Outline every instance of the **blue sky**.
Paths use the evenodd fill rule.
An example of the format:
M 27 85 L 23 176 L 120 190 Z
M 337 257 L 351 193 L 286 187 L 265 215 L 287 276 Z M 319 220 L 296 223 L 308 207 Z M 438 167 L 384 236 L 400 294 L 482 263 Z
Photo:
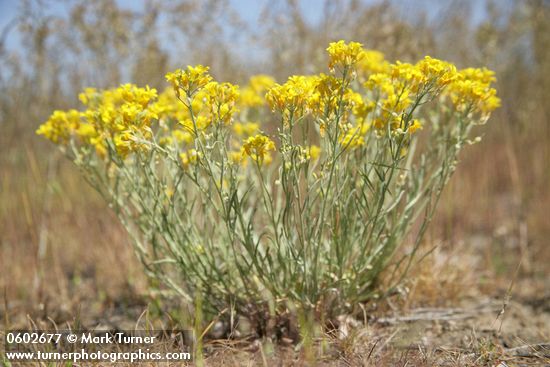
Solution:
M 450 4 L 452 0 L 393 0 L 391 2 L 400 8 L 404 17 L 413 12 L 420 10 L 424 10 L 429 18 L 435 18 L 440 10 L 444 8 Z M 233 7 L 244 21 L 252 25 L 257 25 L 261 21 L 260 16 L 262 10 L 265 6 L 282 0 L 229 0 Z M 11 20 L 15 18 L 20 2 L 17 0 L 0 0 L 0 30 L 2 30 Z M 301 0 L 300 5 L 309 22 L 314 23 L 320 20 L 322 13 L 322 2 L 319 0 Z M 470 20 L 475 23 L 483 19 L 485 15 L 485 0 L 463 0 L 468 1 L 473 5 L 473 12 L 474 18 Z M 51 5 L 48 10 L 52 14 L 59 15 L 64 14 L 66 8 L 70 6 L 70 1 L 63 2 L 50 0 L 44 0 L 47 4 Z M 144 1 L 136 0 L 116 0 L 122 7 L 137 10 L 142 9 Z M 17 47 L 19 40 L 15 31 L 12 30 L 7 39 L 8 48 Z M 367 3 L 375 3 L 380 2 L 379 0 L 362 0 Z
M 268 4 L 275 0 L 229 0 L 234 8 L 246 22 L 255 23 L 259 21 L 261 10 Z M 20 3 L 18 0 L 0 0 L 0 30 L 15 17 Z M 321 2 L 317 0 L 301 0 L 301 6 L 309 21 L 316 22 L 321 16 L 322 10 L 319 5 Z M 70 7 L 70 1 L 63 2 L 46 0 L 47 4 L 51 5 L 50 10 L 52 14 L 64 14 L 64 8 Z M 142 10 L 144 1 L 138 0 L 116 0 L 119 5 L 125 8 L 136 10 Z
M 260 24 L 262 10 L 268 5 L 278 1 L 283 2 L 282 0 L 229 0 L 232 6 L 239 15 L 241 19 L 250 25 L 250 29 L 257 29 Z M 17 16 L 20 4 L 19 0 L 0 0 L 0 32 L 11 21 Z M 301 0 L 300 5 L 308 21 L 312 23 L 319 21 L 322 15 L 322 2 L 318 0 Z M 41 0 L 48 4 L 47 11 L 48 14 L 59 16 L 65 15 L 72 5 L 70 0 L 63 1 L 55 0 Z M 119 5 L 124 8 L 139 11 L 143 10 L 145 0 L 116 0 Z M 21 40 L 16 29 L 11 29 L 6 40 L 6 45 L 8 49 L 17 50 L 20 45 Z M 259 57 L 262 51 L 253 47 L 246 47 L 250 57 Z M 373 0 L 364 0 L 370 2 L 376 2 Z

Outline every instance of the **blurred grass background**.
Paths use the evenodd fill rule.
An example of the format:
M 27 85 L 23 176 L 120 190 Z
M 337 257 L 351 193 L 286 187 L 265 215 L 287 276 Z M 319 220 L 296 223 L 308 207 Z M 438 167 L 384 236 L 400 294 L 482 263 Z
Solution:
M 503 103 L 483 129 L 483 142 L 468 148 L 444 196 L 427 240 L 460 261 L 469 252 L 478 258 L 477 264 L 454 262 L 457 280 L 467 278 L 490 292 L 501 282 L 507 287 L 521 258 L 520 279 L 533 286 L 534 292 L 549 292 L 550 230 L 550 55 L 550 0 L 422 1 L 315 1 L 281 0 L 272 2 L 195 0 L 130 2 L 110 0 L 26 0 L 1 4 L 13 16 L 5 21 L 0 36 L 0 287 L 5 302 L 0 306 L 11 318 L 29 313 L 63 320 L 77 313 L 93 315 L 95 310 L 134 304 L 147 283 L 133 254 L 125 233 L 103 201 L 81 178 L 77 168 L 63 158 L 54 147 L 33 133 L 53 110 L 77 107 L 77 94 L 84 86 L 113 87 L 125 81 L 165 89 L 164 73 L 182 65 L 198 63 L 209 65 L 215 78 L 242 84 L 253 73 L 273 74 L 281 82 L 290 74 L 311 73 L 326 69 L 325 49 L 329 42 L 340 39 L 362 42 L 366 47 L 383 51 L 389 60 L 415 61 L 427 54 L 453 62 L 459 67 L 486 66 L 497 72 L 497 89 Z M 448 296 L 459 292 L 447 283 Z M 427 261 L 422 274 L 430 273 L 431 262 Z M 86 311 L 78 311 L 84 302 L 88 302 Z

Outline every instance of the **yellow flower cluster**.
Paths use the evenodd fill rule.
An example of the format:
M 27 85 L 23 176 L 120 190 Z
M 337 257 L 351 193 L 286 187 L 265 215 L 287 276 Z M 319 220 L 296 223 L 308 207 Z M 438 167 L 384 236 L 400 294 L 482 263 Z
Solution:
M 389 73 L 390 69 L 390 63 L 386 61 L 383 53 L 375 50 L 363 50 L 358 60 L 357 65 L 357 73 L 359 77 L 360 81 L 365 82 L 371 74 L 378 73 Z
M 352 129 L 347 129 L 341 136 L 339 140 L 341 145 L 347 148 L 354 149 L 358 148 L 364 145 L 365 143 L 364 137 L 368 130 L 369 126 L 365 124 L 354 127 L 350 128 Z
M 428 88 L 440 88 L 447 85 L 457 77 L 456 67 L 447 62 L 426 56 L 425 58 L 414 65 L 409 63 L 404 63 L 397 61 L 396 64 L 390 64 L 388 71 L 375 74 L 370 78 L 375 76 L 390 77 L 389 82 L 393 86 L 393 90 L 405 89 L 409 93 L 417 93 L 426 92 Z M 385 91 L 389 91 L 389 86 L 386 86 Z
M 366 89 L 374 93 L 379 108 L 375 108 L 376 112 L 372 120 L 372 125 L 379 130 L 384 130 L 388 124 L 393 129 L 401 128 L 403 116 L 405 112 L 413 102 L 414 93 L 413 90 L 418 89 L 419 82 L 422 78 L 419 71 L 409 64 L 399 63 L 390 67 L 390 73 L 380 73 L 372 74 L 364 85 Z
M 388 124 L 392 130 L 398 129 L 407 130 L 412 133 L 418 130 L 421 125 L 418 121 L 407 121 L 406 115 L 414 103 L 419 104 L 422 98 L 426 100 L 432 99 L 442 94 L 445 95 L 450 94 L 457 109 L 464 109 L 466 105 L 475 107 L 484 113 L 489 113 L 500 104 L 495 89 L 490 88 L 490 83 L 494 81 L 491 72 L 485 69 L 467 69 L 459 72 L 453 64 L 426 56 L 424 59 L 415 64 L 397 62 L 393 64 L 388 64 L 378 57 L 381 71 L 370 74 L 364 86 L 368 91 L 372 92 L 379 108 L 377 113 L 373 120 L 372 125 L 379 130 L 385 130 Z M 370 70 L 378 69 L 372 65 L 364 68 L 366 76 Z
M 493 111 L 500 106 L 500 100 L 496 95 L 496 90 L 490 87 L 491 83 L 497 81 L 493 72 L 485 68 L 481 69 L 468 68 L 458 72 L 456 79 L 449 85 L 448 92 L 457 108 L 462 111 L 470 109 L 473 112 L 479 112 L 486 117 Z
M 287 113 L 303 113 L 310 109 L 311 105 L 311 99 L 315 91 L 315 78 L 304 76 L 291 76 L 284 85 L 276 84 L 267 91 L 266 98 L 267 102 L 274 112 L 276 110 L 283 114 Z
M 343 84 L 342 80 L 331 75 L 321 74 L 312 78 L 313 85 L 314 89 L 309 101 L 310 108 L 318 115 L 330 115 L 336 112 L 339 106 L 340 97 L 343 93 Z
M 206 101 L 209 108 L 209 113 L 213 120 L 227 125 L 232 122 L 232 117 L 236 110 L 235 104 L 239 96 L 238 86 L 233 85 L 229 83 L 210 82 L 205 85 L 202 98 Z
M 85 126 L 90 126 L 87 130 L 88 134 L 86 143 L 92 144 L 101 155 L 106 154 L 106 141 L 109 137 L 113 141 L 118 154 L 125 156 L 131 151 L 148 149 L 147 141 L 152 137 L 151 123 L 159 117 L 153 103 L 157 97 L 157 91 L 148 87 L 140 88 L 132 84 L 125 84 L 118 88 L 99 93 L 88 90 L 80 97 L 81 101 L 86 101 L 88 109 L 81 113 Z M 81 136 L 78 130 L 77 135 Z
M 318 160 L 321 154 L 321 149 L 319 146 L 315 145 L 312 145 L 308 147 L 308 153 L 310 157 L 313 160 Z
M 215 117 L 210 115 L 211 107 L 206 103 L 209 99 L 204 90 L 197 91 L 189 100 L 184 103 L 178 99 L 178 97 L 173 89 L 166 89 L 159 97 L 154 107 L 159 111 L 159 118 L 162 122 L 162 126 L 167 127 L 175 124 L 185 132 L 185 135 L 193 139 L 195 132 L 195 125 L 199 131 L 204 130 L 213 123 L 213 120 L 218 121 Z
M 157 91 L 148 87 L 140 88 L 131 84 L 125 84 L 116 89 L 108 90 L 101 93 L 89 87 L 78 97 L 87 108 L 83 113 L 75 110 L 63 111 L 55 111 L 49 119 L 38 128 L 37 133 L 46 137 L 56 143 L 63 144 L 67 143 L 70 137 L 74 135 L 79 138 L 82 143 L 94 146 L 99 154 L 103 156 L 107 151 L 106 139 L 111 139 L 117 152 L 124 157 L 130 150 L 147 149 L 147 145 L 144 141 L 150 139 L 152 132 L 150 127 L 152 121 L 158 118 L 157 112 L 152 103 L 157 97 Z
M 327 49 L 329 56 L 329 68 L 332 72 L 335 68 L 339 68 L 343 70 L 347 68 L 351 68 L 364 56 L 363 51 L 362 44 L 355 42 L 346 43 L 342 40 L 330 43 Z
M 243 154 L 249 156 L 254 160 L 258 162 L 270 161 L 269 151 L 275 150 L 275 143 L 268 137 L 264 135 L 259 134 L 248 138 L 243 144 Z
M 422 125 L 419 119 L 413 119 L 411 122 L 411 123 L 408 128 L 408 132 L 411 134 L 413 134 L 417 131 L 421 129 L 422 129 Z
M 309 113 L 316 117 L 330 118 L 335 115 L 341 107 L 341 122 L 346 121 L 348 116 L 347 112 L 351 111 L 358 116 L 364 117 L 370 108 L 365 104 L 361 95 L 350 88 L 345 88 L 342 79 L 320 73 L 322 74 L 309 76 L 293 76 L 289 78 L 287 82 L 281 85 L 276 83 L 266 94 L 266 99 L 272 110 L 280 112 L 283 115 L 285 124 L 290 117 L 298 119 L 304 115 Z M 372 108 L 372 104 L 368 104 Z
M 263 106 L 265 103 L 265 92 L 275 84 L 275 80 L 271 77 L 266 75 L 257 75 L 251 77 L 248 85 L 242 88 L 238 104 L 244 108 L 248 107 L 250 108 Z
M 188 66 L 186 70 L 178 69 L 172 72 L 166 74 L 166 79 L 172 86 L 178 96 L 180 96 L 182 90 L 188 97 L 192 95 L 197 91 L 207 85 L 213 78 L 208 74 L 209 68 L 202 65 L 198 65 L 196 66 Z
M 217 83 L 207 74 L 208 68 L 199 65 L 167 74 L 167 78 L 173 86 L 157 96 L 157 90 L 148 87 L 140 88 L 131 84 L 122 85 L 118 88 L 101 91 L 88 87 L 78 97 L 87 109 L 81 112 L 76 110 L 64 111 L 55 111 L 49 119 L 38 128 L 37 132 L 57 144 L 66 144 L 73 136 L 77 143 L 94 147 L 100 156 L 105 157 L 110 146 L 123 158 L 131 152 L 149 149 L 153 143 L 152 138 L 156 134 L 160 146 L 169 146 L 176 143 L 181 147 L 192 144 L 197 135 L 195 129 L 202 131 L 213 124 L 227 125 L 231 123 L 234 115 L 238 110 L 237 102 L 239 98 L 238 87 L 229 83 Z M 186 97 L 185 101 L 180 100 L 181 93 L 185 93 Z M 253 130 L 251 126 L 246 126 L 247 131 Z M 158 126 L 152 126 L 152 122 L 158 122 Z
M 426 56 L 425 58 L 417 63 L 416 67 L 420 72 L 422 76 L 421 83 L 427 84 L 428 83 L 435 83 L 437 86 L 442 87 L 446 86 L 458 77 L 456 68 L 453 64 Z
M 201 131 L 213 124 L 219 124 L 228 125 L 232 122 L 233 116 L 239 110 L 237 104 L 240 99 L 239 87 L 230 83 L 221 83 L 214 81 L 208 73 L 208 68 L 200 65 L 194 67 L 190 66 L 185 70 L 179 69 L 171 73 L 166 74 L 166 78 L 171 84 L 175 94 L 163 93 L 158 103 L 165 118 L 174 118 L 187 132 L 196 133 L 195 129 Z M 187 98 L 183 102 L 183 106 L 178 101 L 183 91 Z
M 64 111 L 56 110 L 45 123 L 40 126 L 37 131 L 37 134 L 42 135 L 56 144 L 65 143 L 68 141 L 72 133 L 80 128 L 80 112 L 75 110 Z
M 249 122 L 245 123 L 237 122 L 232 125 L 233 132 L 238 136 L 250 136 L 255 134 L 259 131 L 260 127 L 259 123 Z
M 489 113 L 500 104 L 494 89 L 490 88 L 490 83 L 495 80 L 487 69 L 466 69 L 459 72 L 453 64 L 427 56 L 415 64 L 398 62 L 391 64 L 385 60 L 383 54 L 377 51 L 364 50 L 359 43 L 332 42 L 328 48 L 330 68 L 356 67 L 367 93 L 361 94 L 354 89 L 344 86 L 350 81 L 333 75 L 296 76 L 290 77 L 287 82 L 281 85 L 277 84 L 268 91 L 266 98 L 271 108 L 282 113 L 285 121 L 291 116 L 297 119 L 307 112 L 320 119 L 320 130 L 322 135 L 327 127 L 325 122 L 338 113 L 342 127 L 354 122 L 353 128 L 345 128 L 340 138 L 342 144 L 352 147 L 362 146 L 363 140 L 362 136 L 371 125 L 383 133 L 388 126 L 393 130 L 400 130 L 412 134 L 418 131 L 422 125 L 418 120 L 411 120 L 408 113 L 418 105 L 439 96 L 444 90 L 448 90 L 456 107 L 461 110 L 466 105 L 472 106 L 483 113 Z M 369 124 L 365 125 L 368 115 L 372 113 Z M 355 121 L 349 121 L 350 114 L 355 117 Z
M 129 84 L 103 91 L 87 88 L 78 96 L 86 110 L 54 111 L 50 118 L 38 128 L 37 133 L 58 144 L 66 144 L 73 139 L 79 145 L 92 146 L 102 158 L 112 149 L 123 158 L 132 152 L 147 150 L 155 144 L 175 149 L 184 167 L 197 162 L 200 156 L 194 149 L 196 140 L 209 136 L 206 130 L 213 126 L 217 129 L 231 125 L 227 146 L 230 161 L 246 164 L 245 156 L 266 163 L 271 159 L 269 152 L 276 149 L 273 141 L 260 133 L 262 127 L 256 122 L 264 118 L 260 107 L 267 106 L 281 114 L 285 127 L 302 120 L 304 124 L 311 122 L 301 117 L 308 116 L 316 122 L 322 139 L 328 130 L 331 137 L 335 137 L 341 146 L 357 149 L 365 145 L 367 135 L 372 129 L 381 135 L 388 131 L 403 134 L 415 134 L 425 125 L 411 113 L 419 106 L 440 96 L 440 103 L 452 102 L 455 111 L 478 114 L 483 120 L 501 103 L 492 85 L 496 80 L 493 72 L 484 68 L 457 70 L 453 64 L 427 56 L 415 64 L 399 62 L 389 63 L 379 51 L 363 49 L 360 43 L 339 41 L 331 43 L 327 49 L 331 73 L 306 76 L 298 75 L 292 76 L 283 84 L 276 83 L 272 77 L 265 75 L 253 76 L 242 89 L 233 84 L 216 82 L 208 73 L 209 68 L 201 65 L 191 66 L 165 74 L 170 87 L 158 95 L 156 90 L 148 87 L 142 88 Z M 300 154 L 305 160 L 314 159 L 320 155 L 319 147 L 305 145 Z M 339 75 L 333 73 L 336 69 L 343 72 Z M 359 81 L 354 81 L 356 71 Z

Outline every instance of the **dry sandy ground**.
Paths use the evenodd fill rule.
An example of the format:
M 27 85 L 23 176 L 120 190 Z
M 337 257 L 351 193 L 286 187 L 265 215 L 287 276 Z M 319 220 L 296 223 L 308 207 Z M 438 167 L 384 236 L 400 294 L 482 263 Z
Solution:
M 504 298 L 466 299 L 451 307 L 422 307 L 412 308 L 407 311 L 389 309 L 385 312 L 369 316 L 366 320 L 342 319 L 338 328 L 308 346 L 284 340 L 273 341 L 248 335 L 232 340 L 206 340 L 204 346 L 204 364 L 208 366 L 228 365 L 233 366 L 285 366 L 298 365 L 347 366 L 372 366 L 385 365 L 408 366 L 550 366 L 550 294 L 541 292 L 524 297 L 519 290 L 519 295 L 510 299 Z M 146 304 L 136 299 L 134 305 L 127 304 L 123 307 L 114 307 L 100 315 L 83 317 L 79 322 L 88 327 L 103 327 L 127 330 L 136 326 L 136 321 L 142 317 Z M 47 325 L 48 321 L 38 321 L 37 325 Z M 153 366 L 144 362 L 143 366 Z

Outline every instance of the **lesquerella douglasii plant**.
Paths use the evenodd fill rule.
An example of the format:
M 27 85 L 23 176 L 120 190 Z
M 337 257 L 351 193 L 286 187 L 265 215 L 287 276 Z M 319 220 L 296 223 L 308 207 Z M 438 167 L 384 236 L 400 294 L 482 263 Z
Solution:
M 269 75 L 253 76 L 245 88 L 212 79 L 206 66 L 188 66 L 165 75 L 171 87 L 159 94 L 155 89 L 128 84 L 109 90 L 86 89 L 80 96 L 84 110 L 57 111 L 36 131 L 58 145 L 110 204 L 131 236 L 138 255 L 148 273 L 191 303 L 199 297 L 205 311 L 215 313 L 228 308 L 242 313 L 275 315 L 291 310 L 304 310 L 327 318 L 356 311 L 360 304 L 391 289 L 402 281 L 416 253 L 443 188 L 457 165 L 457 155 L 465 145 L 480 140 L 472 136 L 472 127 L 485 122 L 500 102 L 491 84 L 495 80 L 494 73 L 484 68 L 457 70 L 454 65 L 427 56 L 415 64 L 386 61 L 380 52 L 363 49 L 360 43 L 341 41 L 329 44 L 327 74 L 291 76 L 284 84 L 277 84 Z M 379 280 L 383 272 L 385 289 L 380 289 Z

